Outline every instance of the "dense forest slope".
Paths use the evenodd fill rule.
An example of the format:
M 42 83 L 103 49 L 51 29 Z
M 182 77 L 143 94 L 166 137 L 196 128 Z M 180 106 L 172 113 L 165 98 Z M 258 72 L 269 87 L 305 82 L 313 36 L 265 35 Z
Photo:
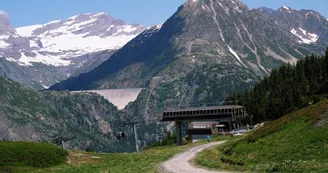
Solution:
M 308 56 L 304 59 L 297 62 L 296 67 L 290 65 L 286 65 L 272 71 L 270 76 L 265 78 L 251 89 L 247 90 L 242 94 L 233 94 L 226 100 L 231 101 L 237 101 L 237 103 L 245 106 L 249 114 L 254 116 L 254 121 L 259 122 L 265 120 L 273 120 L 291 112 L 318 102 L 320 98 L 325 97 L 328 93 L 328 48 L 325 55 L 326 56 L 318 56 L 314 55 Z

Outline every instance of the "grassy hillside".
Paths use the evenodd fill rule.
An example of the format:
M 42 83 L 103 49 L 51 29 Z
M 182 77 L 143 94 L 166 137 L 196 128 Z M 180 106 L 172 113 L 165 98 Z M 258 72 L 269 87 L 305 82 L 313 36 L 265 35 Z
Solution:
M 48 167 L 63 164 L 66 162 L 66 157 L 68 154 L 66 151 L 51 144 L 43 143 L 16 142 L 0 142 L 0 172 L 11 172 L 15 170 L 14 167 Z
M 196 164 L 207 167 L 218 169 L 225 169 L 237 171 L 260 172 L 328 172 L 328 99 L 317 104 L 287 115 L 277 120 L 271 122 L 267 122 L 261 127 L 247 136 L 239 140 L 231 141 L 223 145 L 218 148 L 207 150 L 199 154 L 196 159 Z

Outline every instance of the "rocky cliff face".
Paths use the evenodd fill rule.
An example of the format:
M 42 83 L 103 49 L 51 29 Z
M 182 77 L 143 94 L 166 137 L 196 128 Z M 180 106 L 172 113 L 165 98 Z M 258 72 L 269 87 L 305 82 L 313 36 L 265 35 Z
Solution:
M 40 89 L 53 84 L 67 78 L 68 76 L 81 74 L 79 72 L 87 72 L 100 64 L 109 58 L 114 51 L 120 48 L 127 42 L 146 29 L 144 26 L 135 24 L 126 24 L 121 20 L 115 19 L 105 13 L 90 13 L 71 17 L 65 20 L 52 21 L 46 24 L 22 27 L 16 29 L 11 26 L 6 13 L 2 12 L 0 15 L 0 53 L 1 59 L 7 67 L 5 70 L 0 69 L 0 74 L 5 75 L 27 86 Z M 35 71 L 40 74 L 35 76 L 31 71 Z M 48 68 L 51 73 L 45 72 Z
M 8 18 L 8 14 L 5 12 L 0 10 L 0 35 L 2 36 L 7 35 L 11 35 L 16 33 L 15 29 L 11 26 L 9 21 Z

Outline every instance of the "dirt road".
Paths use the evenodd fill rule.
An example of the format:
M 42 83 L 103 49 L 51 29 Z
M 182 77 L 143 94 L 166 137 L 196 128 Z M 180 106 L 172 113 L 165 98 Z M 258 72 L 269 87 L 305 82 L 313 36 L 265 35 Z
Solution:
M 163 163 L 162 167 L 168 172 L 177 173 L 229 173 L 227 172 L 223 172 L 209 171 L 205 169 L 198 168 L 193 165 L 189 162 L 190 160 L 194 159 L 194 158 L 198 152 L 200 152 L 207 148 L 219 145 L 225 142 L 212 142 L 208 144 L 205 144 L 189 149 L 186 151 L 182 153 L 175 156 L 169 160 Z

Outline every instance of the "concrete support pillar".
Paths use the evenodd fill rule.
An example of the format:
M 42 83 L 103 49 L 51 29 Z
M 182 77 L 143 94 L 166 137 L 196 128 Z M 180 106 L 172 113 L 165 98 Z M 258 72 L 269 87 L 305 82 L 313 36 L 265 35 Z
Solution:
M 229 131 L 232 131 L 232 120 L 229 120 L 228 124 L 229 122 Z
M 177 146 L 181 146 L 182 145 L 181 136 L 181 121 L 176 121 L 176 134 Z

